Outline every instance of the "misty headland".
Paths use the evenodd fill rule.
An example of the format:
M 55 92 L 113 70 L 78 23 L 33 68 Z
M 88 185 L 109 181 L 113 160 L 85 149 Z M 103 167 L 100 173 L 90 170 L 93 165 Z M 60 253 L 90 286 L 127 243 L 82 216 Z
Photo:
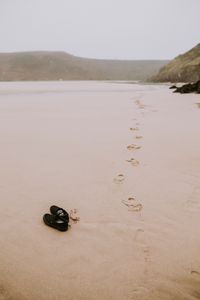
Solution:
M 77 57 L 64 52 L 35 51 L 37 52 L 7 53 L 0 53 L 0 81 L 31 81 L 66 80 L 139 80 L 143 81 L 150 77 L 156 75 L 160 68 L 168 62 L 167 60 L 110 60 L 90 59 Z

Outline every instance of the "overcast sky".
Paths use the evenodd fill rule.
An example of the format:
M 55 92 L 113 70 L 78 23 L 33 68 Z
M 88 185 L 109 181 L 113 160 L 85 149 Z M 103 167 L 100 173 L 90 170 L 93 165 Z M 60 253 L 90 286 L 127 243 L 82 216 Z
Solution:
M 0 52 L 28 51 L 33 50 L 53 50 L 64 51 L 81 57 L 102 58 L 127 59 L 170 59 L 188 50 L 200 42 L 200 0 L 0 0 Z

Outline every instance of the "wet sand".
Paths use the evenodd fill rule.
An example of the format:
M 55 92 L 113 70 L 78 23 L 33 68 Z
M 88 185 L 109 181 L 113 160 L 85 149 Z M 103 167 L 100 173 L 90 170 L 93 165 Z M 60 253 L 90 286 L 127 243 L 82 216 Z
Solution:
M 28 83 L 0 83 L 0 191 L 1 207 L 0 230 L 0 300 L 102 300 L 181 299 L 200 299 L 200 134 L 200 111 L 196 105 L 199 101 L 198 95 L 184 95 L 174 94 L 164 85 L 156 86 L 94 82 L 30 82 Z M 77 207 L 80 217 L 80 222 L 73 224 L 71 229 L 64 233 L 55 230 L 43 224 L 42 217 L 53 203 L 69 210 Z

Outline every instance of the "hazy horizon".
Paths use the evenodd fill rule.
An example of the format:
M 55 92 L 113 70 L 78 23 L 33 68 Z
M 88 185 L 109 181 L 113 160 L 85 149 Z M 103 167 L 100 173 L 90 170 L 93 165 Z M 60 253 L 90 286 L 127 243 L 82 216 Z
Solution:
M 0 2 L 0 31 L 1 37 L 0 52 L 5 53 L 35 51 L 57 51 L 66 52 L 75 56 L 100 59 L 143 60 L 169 60 L 182 53 L 186 52 L 200 42 L 198 30 L 200 23 L 199 13 L 200 9 L 200 0 L 170 0 L 166 2 L 165 0 L 142 0 L 138 1 L 134 0 L 101 0 L 101 2 L 96 0 L 85 0 L 84 2 L 79 0 L 68 1 L 62 0 L 33 0 L 8 0 Z

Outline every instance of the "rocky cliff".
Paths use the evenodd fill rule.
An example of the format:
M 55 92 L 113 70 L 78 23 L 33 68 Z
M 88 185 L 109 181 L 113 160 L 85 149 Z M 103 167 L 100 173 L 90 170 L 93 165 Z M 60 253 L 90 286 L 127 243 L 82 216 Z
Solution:
M 168 64 L 161 68 L 157 75 L 151 78 L 152 81 L 157 82 L 195 82 L 199 80 L 200 80 L 200 44 L 199 44 L 193 48 L 189 51 L 181 55 L 180 55 L 168 63 Z

